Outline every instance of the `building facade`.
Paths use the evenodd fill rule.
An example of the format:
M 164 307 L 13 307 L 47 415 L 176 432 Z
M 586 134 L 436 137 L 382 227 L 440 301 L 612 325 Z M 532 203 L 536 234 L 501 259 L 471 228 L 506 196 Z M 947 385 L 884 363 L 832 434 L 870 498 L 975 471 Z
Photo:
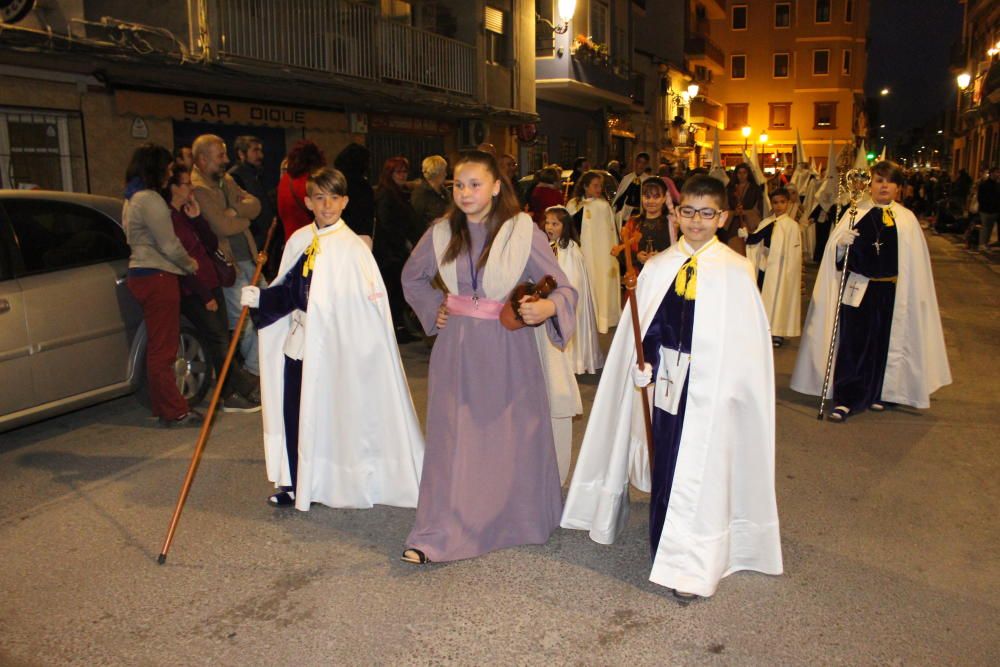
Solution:
M 952 167 L 954 175 L 964 168 L 974 179 L 991 166 L 1000 166 L 1000 3 L 989 0 L 959 0 L 965 7 L 962 40 L 953 59 L 952 70 L 956 75 L 956 84 L 959 89 L 955 113 L 950 126 Z
M 722 107 L 721 152 L 728 166 L 741 162 L 744 147 L 749 155 L 755 143 L 766 172 L 795 160 L 796 130 L 800 135 L 806 155 L 799 158 L 825 164 L 831 139 L 840 145 L 868 135 L 863 88 L 867 64 L 867 35 L 869 15 L 868 0 L 731 0 L 725 3 L 724 18 L 710 18 L 712 38 L 725 55 L 724 71 L 712 78 L 711 99 Z
M 0 30 L 0 188 L 35 187 L 119 196 L 129 155 L 140 143 L 151 140 L 171 148 L 189 143 L 197 135 L 209 131 L 230 140 L 241 134 L 256 134 L 264 140 L 267 178 L 275 185 L 280 160 L 298 138 L 313 139 L 330 160 L 352 140 L 367 145 L 372 152 L 373 179 L 384 158 L 401 154 L 410 158 L 413 177 L 419 174 L 420 159 L 435 152 L 453 158 L 458 150 L 490 141 L 502 152 L 515 149 L 514 127 L 535 121 L 534 40 L 534 0 L 373 0 L 363 1 L 335 0 L 170 0 L 141 4 L 128 0 L 53 0 L 41 3 Z

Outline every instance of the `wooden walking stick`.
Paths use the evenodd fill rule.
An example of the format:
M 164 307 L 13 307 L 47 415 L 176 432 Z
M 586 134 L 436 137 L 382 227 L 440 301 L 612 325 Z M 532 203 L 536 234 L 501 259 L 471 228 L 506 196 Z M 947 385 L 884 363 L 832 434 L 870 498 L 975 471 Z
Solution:
M 164 564 L 183 509 L 211 431 L 213 418 L 242 330 L 250 309 L 244 305 L 237 322 L 224 362 L 216 380 L 216 384 L 199 435 L 173 514 L 162 548 L 157 560 L 160 565 Z M 275 217 L 270 225 L 263 248 L 257 255 L 256 268 L 250 285 L 256 285 L 260 279 L 267 256 L 267 249 L 270 245 L 279 220 Z
M 634 229 L 628 226 L 623 226 L 622 233 L 622 243 L 613 247 L 612 254 L 616 256 L 621 252 L 625 253 L 626 274 L 624 282 L 630 307 L 632 324 L 636 350 L 638 368 L 643 369 L 645 365 L 644 353 L 642 344 L 641 329 L 635 291 L 638 273 L 632 263 L 632 245 L 638 243 L 641 239 L 641 234 L 638 229 Z M 650 469 L 652 472 L 654 457 L 654 449 L 650 408 L 646 388 L 641 388 L 642 404 Z
M 824 420 L 826 396 L 828 391 L 832 373 L 837 338 L 839 330 L 841 308 L 845 291 L 848 271 L 848 259 L 851 246 L 846 246 L 834 320 L 819 408 L 817 415 L 818 420 Z M 855 226 L 858 202 L 871 182 L 871 174 L 866 170 L 852 169 L 845 174 L 845 185 L 850 201 L 849 216 L 849 230 L 853 230 Z M 838 221 L 834 220 L 834 228 Z

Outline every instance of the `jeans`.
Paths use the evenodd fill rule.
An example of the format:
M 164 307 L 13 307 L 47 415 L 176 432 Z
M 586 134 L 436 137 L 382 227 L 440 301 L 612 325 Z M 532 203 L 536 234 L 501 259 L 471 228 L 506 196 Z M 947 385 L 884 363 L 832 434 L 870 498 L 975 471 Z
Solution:
M 189 412 L 189 406 L 178 388 L 174 366 L 177 356 L 180 333 L 180 294 L 178 277 L 172 273 L 161 272 L 150 276 L 127 276 L 127 286 L 142 308 L 147 334 L 146 358 L 148 391 L 153 415 L 168 421 L 176 420 Z
M 242 287 L 249 285 L 256 268 L 255 262 L 248 260 L 239 260 L 235 262 L 236 278 L 234 285 L 223 289 L 230 330 L 235 328 L 241 312 L 240 298 Z M 244 361 L 243 368 L 256 376 L 260 375 L 259 365 L 257 331 L 252 321 L 248 317 L 242 333 L 239 349 Z M 266 281 L 262 277 L 257 285 L 263 289 L 267 286 Z
M 981 224 L 980 235 L 980 250 L 987 250 L 992 234 L 993 229 L 998 219 L 998 213 L 990 213 L 980 212 L 979 216 Z

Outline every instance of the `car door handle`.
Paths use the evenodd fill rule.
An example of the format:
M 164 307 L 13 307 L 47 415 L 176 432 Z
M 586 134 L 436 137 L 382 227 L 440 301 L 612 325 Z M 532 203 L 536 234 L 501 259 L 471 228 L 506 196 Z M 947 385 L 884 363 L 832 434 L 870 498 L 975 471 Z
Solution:
M 5 299 L 0 299 L 0 314 L 5 314 L 11 310 L 11 306 L 9 301 Z

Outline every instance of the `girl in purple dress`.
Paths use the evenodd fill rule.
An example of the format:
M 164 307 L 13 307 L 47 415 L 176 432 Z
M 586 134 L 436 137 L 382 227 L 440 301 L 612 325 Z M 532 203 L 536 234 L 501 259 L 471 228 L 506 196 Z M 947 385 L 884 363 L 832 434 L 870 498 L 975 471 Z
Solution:
M 543 232 L 519 208 L 517 197 L 490 154 L 473 150 L 456 163 L 452 207 L 423 236 L 402 270 L 403 293 L 429 335 L 438 335 L 430 360 L 426 449 L 415 524 L 407 540 L 402 560 L 416 564 L 457 560 L 516 545 L 545 543 L 560 520 L 561 494 L 546 385 L 533 326 L 543 326 L 552 343 L 562 348 L 574 333 L 577 294 L 561 271 Z M 559 286 L 547 298 L 522 304 L 521 315 L 528 326 L 511 332 L 498 320 L 504 301 L 517 284 L 551 275 Z

